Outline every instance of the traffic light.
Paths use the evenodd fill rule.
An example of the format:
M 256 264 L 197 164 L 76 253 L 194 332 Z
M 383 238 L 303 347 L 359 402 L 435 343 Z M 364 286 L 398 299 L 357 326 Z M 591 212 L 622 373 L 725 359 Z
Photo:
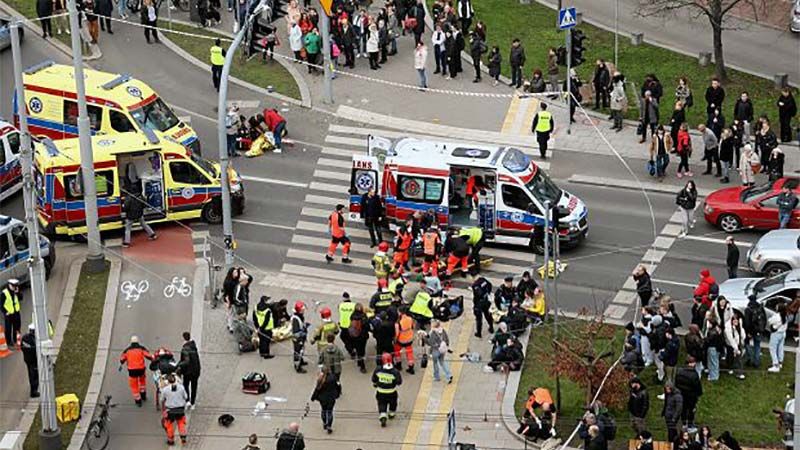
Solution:
M 556 49 L 557 64 L 562 66 L 566 66 L 567 64 L 567 51 L 566 47 L 562 46 L 561 46 Z
M 585 57 L 584 59 L 583 53 L 585 49 L 583 42 L 586 38 L 585 34 L 581 31 L 577 29 L 573 28 L 570 29 L 571 37 L 570 41 L 571 43 L 571 67 L 576 67 L 580 65 L 585 62 Z

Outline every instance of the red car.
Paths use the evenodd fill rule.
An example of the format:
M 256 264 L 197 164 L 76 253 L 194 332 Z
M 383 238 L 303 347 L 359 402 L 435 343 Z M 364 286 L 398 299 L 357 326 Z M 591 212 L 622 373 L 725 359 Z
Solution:
M 775 229 L 779 227 L 777 202 L 777 197 L 784 186 L 789 187 L 796 195 L 800 195 L 800 178 L 782 178 L 773 182 L 758 186 L 747 187 L 743 186 L 720 189 L 710 194 L 705 200 L 703 210 L 706 221 L 717 226 L 726 232 L 735 232 L 745 228 L 768 229 Z M 790 221 L 789 228 L 800 228 L 800 208 L 796 208 Z

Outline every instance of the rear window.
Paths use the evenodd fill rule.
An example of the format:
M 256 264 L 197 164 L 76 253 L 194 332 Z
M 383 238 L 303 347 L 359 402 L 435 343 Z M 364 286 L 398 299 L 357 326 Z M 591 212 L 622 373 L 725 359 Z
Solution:
M 444 191 L 445 180 L 439 179 L 421 177 L 403 176 L 399 176 L 398 179 L 399 188 L 398 193 L 398 199 L 403 200 L 433 204 L 440 204 L 442 200 Z
M 113 171 L 109 170 L 95 171 L 95 184 L 98 197 L 104 197 L 112 195 L 114 191 L 114 176 Z M 65 184 L 67 200 L 83 199 L 83 185 L 81 172 L 71 175 L 64 176 L 64 184 Z
M 78 126 L 78 119 L 79 115 L 78 106 L 76 102 L 69 100 L 64 100 L 63 117 L 63 123 L 67 125 Z M 103 111 L 102 108 L 94 105 L 87 105 L 87 110 L 90 121 L 90 126 L 92 130 L 96 131 L 102 128 L 102 115 Z

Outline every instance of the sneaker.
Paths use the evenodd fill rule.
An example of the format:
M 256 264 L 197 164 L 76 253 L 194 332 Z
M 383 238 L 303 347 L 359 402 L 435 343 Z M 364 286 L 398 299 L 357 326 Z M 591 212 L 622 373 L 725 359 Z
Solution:
M 307 370 L 302 367 L 299 367 L 295 369 L 297 373 L 303 374 L 308 372 L 307 371 Z
M 677 173 L 677 178 L 680 179 L 683 177 L 683 174 L 680 172 Z
M 687 236 L 687 233 L 684 231 L 683 231 L 677 236 L 680 240 L 680 238 L 683 238 Z
M 146 392 L 142 392 L 140 395 L 142 400 L 145 401 L 147 400 L 147 394 Z
M 737 377 L 738 379 L 743 380 L 745 379 L 745 375 L 743 374 L 739 374 Z
M 282 151 L 281 148 L 275 148 L 273 151 L 273 153 L 279 154 L 283 152 Z
M 452 376 L 448 378 L 448 384 L 452 384 L 453 378 Z
M 348 264 L 352 263 L 352 260 L 348 257 L 343 257 L 342 259 L 342 263 Z
M 691 230 L 692 227 L 693 229 L 696 223 L 696 220 L 693 219 L 690 224 L 689 226 Z
M 196 402 L 195 404 L 191 404 L 191 409 L 194 410 L 196 409 Z
M 334 258 L 328 255 L 325 255 L 325 260 L 326 258 L 327 263 L 329 263 L 333 262 Z
M 124 242 L 122 244 L 123 249 L 124 248 L 128 248 L 130 247 L 130 243 Z
M 387 423 L 387 418 L 385 417 L 380 417 L 381 428 L 382 427 L 386 427 Z
M 780 371 L 780 367 L 778 366 L 772 366 L 767 369 L 768 374 L 769 373 L 779 373 Z
M 688 171 L 687 173 L 686 171 L 686 176 L 691 177 L 693 176 L 693 172 L 692 171 Z
M 327 428 L 327 433 L 330 434 L 333 432 L 332 428 L 328 427 L 330 428 Z
M 64 30 L 67 35 L 70 35 L 71 33 L 70 29 L 68 28 Z

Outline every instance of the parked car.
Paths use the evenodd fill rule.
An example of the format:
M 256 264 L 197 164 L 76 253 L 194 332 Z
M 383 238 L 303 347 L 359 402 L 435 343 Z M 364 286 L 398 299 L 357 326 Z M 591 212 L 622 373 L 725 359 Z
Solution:
M 10 216 L 0 215 L 0 286 L 5 286 L 9 279 L 15 278 L 23 282 L 27 282 L 29 277 L 28 262 L 30 251 L 27 230 L 23 222 Z M 55 248 L 47 238 L 39 235 L 40 241 L 41 255 L 44 261 L 46 275 L 48 279 L 55 262 Z
M 791 12 L 791 19 L 790 30 L 795 33 L 800 33 L 800 0 L 795 0 L 794 5 Z
M 0 51 L 10 47 L 11 45 L 10 28 L 11 18 L 0 14 Z M 24 28 L 19 26 L 19 31 L 20 41 L 24 40 Z
M 800 229 L 784 229 L 770 231 L 759 239 L 757 243 L 751 247 L 747 254 L 747 263 L 750 269 L 767 277 L 771 277 L 790 270 L 800 268 Z
M 800 269 L 794 269 L 769 278 L 738 278 L 726 280 L 719 286 L 720 296 L 724 296 L 733 308 L 743 313 L 747 306 L 749 295 L 755 294 L 758 302 L 764 305 L 769 319 L 771 315 L 776 314 L 777 306 L 781 303 L 789 304 L 800 295 Z
M 744 228 L 765 229 L 775 229 L 779 228 L 777 201 L 777 197 L 784 186 L 789 187 L 796 195 L 800 195 L 800 178 L 793 178 L 785 177 L 766 184 L 749 187 L 744 186 L 724 188 L 713 192 L 706 199 L 703 206 L 704 216 L 707 222 L 720 228 L 724 231 L 730 233 L 738 231 Z M 800 228 L 800 208 L 796 208 L 790 221 L 789 228 Z

